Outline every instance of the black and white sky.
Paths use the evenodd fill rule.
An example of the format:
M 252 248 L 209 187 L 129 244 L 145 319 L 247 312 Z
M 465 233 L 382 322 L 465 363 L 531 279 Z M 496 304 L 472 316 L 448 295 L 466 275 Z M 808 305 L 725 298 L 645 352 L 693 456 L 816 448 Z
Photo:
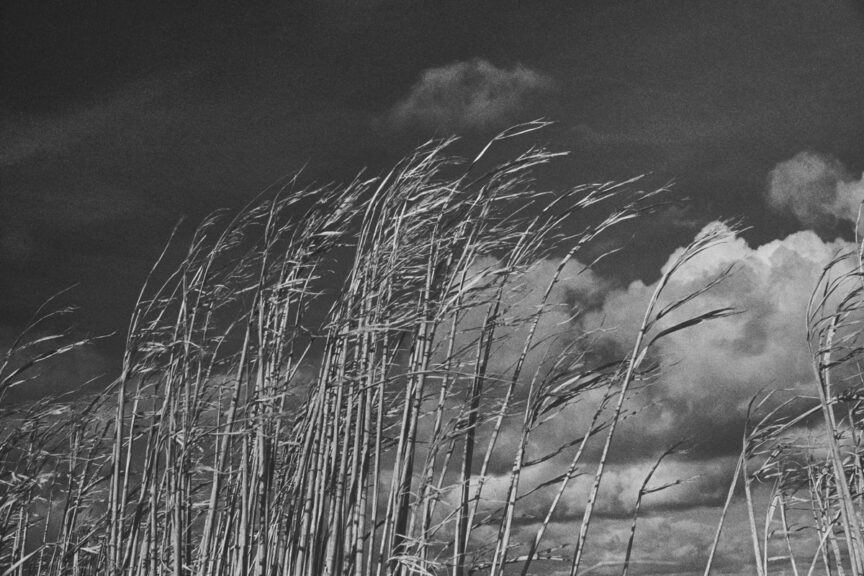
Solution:
M 734 461 L 743 405 L 759 388 L 810 386 L 810 371 L 803 333 L 803 309 L 820 268 L 851 240 L 858 205 L 864 194 L 864 7 L 850 0 L 571 0 L 566 2 L 366 1 L 317 0 L 174 2 L 6 0 L 0 8 L 0 341 L 21 328 L 39 304 L 59 290 L 77 283 L 71 297 L 81 308 L 75 329 L 91 335 L 123 330 L 140 285 L 180 216 L 194 223 L 216 208 L 238 208 L 268 185 L 300 169 L 309 181 L 346 181 L 364 168 L 377 174 L 430 137 L 460 134 L 467 151 L 514 122 L 544 117 L 556 122 L 537 137 L 554 148 L 572 151 L 547 174 L 549 186 L 624 179 L 648 172 L 657 186 L 674 179 L 682 206 L 640 226 L 638 239 L 618 265 L 579 278 L 580 289 L 597 299 L 596 320 L 621 325 L 623 339 L 670 255 L 704 226 L 719 219 L 742 218 L 750 230 L 700 262 L 679 280 L 682 289 L 699 284 L 730 262 L 740 262 L 739 273 L 713 297 L 719 306 L 732 300 L 749 312 L 665 344 L 664 353 L 681 361 L 645 403 L 651 417 L 624 435 L 630 447 L 612 467 L 599 546 L 611 554 L 626 541 L 626 522 L 620 522 L 654 450 L 682 430 L 706 439 L 688 462 L 664 474 L 702 474 L 699 480 L 658 499 L 645 523 L 643 544 L 661 568 L 685 570 L 710 539 L 713 519 Z M 721 551 L 730 572 L 743 562 L 735 533 Z M 88 361 L 103 368 L 120 340 L 105 340 Z M 573 527 L 561 522 L 552 532 L 564 538 Z

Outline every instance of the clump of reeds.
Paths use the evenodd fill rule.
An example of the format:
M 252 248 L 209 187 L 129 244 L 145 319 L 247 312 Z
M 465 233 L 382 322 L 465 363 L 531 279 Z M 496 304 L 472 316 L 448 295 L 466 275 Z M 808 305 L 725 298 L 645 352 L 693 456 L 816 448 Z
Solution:
M 864 381 L 861 370 L 861 359 L 864 352 L 861 324 L 864 319 L 864 272 L 861 243 L 857 250 L 839 254 L 825 266 L 812 294 L 807 311 L 806 335 L 812 357 L 815 394 L 793 396 L 781 402 L 774 399 L 775 394 L 767 394 L 751 404 L 741 452 L 704 574 L 709 575 L 726 514 L 739 481 L 743 487 L 753 550 L 755 571 L 760 576 L 789 569 L 796 575 L 817 573 L 860 576 L 864 573 L 864 471 L 861 441 L 864 422 Z M 767 501 L 761 503 L 756 500 L 756 487 L 767 486 Z M 811 535 L 809 548 L 792 542 L 802 534 Z
M 725 308 L 670 322 L 697 293 L 666 303 L 662 294 L 671 276 L 688 260 L 729 236 L 722 227 L 698 237 L 660 279 L 631 348 L 623 358 L 600 363 L 591 354 L 590 333 L 562 341 L 537 329 L 557 304 L 549 299 L 568 269 L 597 236 L 652 209 L 661 191 L 639 192 L 635 181 L 580 186 L 555 194 L 536 189 L 533 172 L 559 155 L 537 147 L 500 164 L 489 164 L 489 147 L 541 127 L 534 123 L 503 132 L 470 163 L 448 155 L 453 141 L 427 143 L 384 176 L 337 186 L 302 188 L 295 181 L 232 216 L 216 215 L 200 225 L 181 263 L 166 276 L 161 258 L 132 313 L 120 378 L 79 413 L 27 415 L 28 427 L 4 435 L 0 522 L 0 558 L 14 574 L 265 575 L 500 574 L 514 565 L 524 576 L 538 557 L 561 557 L 565 550 L 543 550 L 544 534 L 571 479 L 592 470 L 592 486 L 569 559 L 572 575 L 579 571 L 604 469 L 630 388 L 655 369 L 649 351 L 658 338 L 733 311 Z M 531 436 L 585 398 L 600 398 L 586 427 L 547 453 L 529 453 Z M 536 489 L 553 494 L 532 538 L 518 543 L 513 535 L 520 503 Z M 557 268 L 528 306 L 519 305 L 519 288 L 543 259 L 554 259 Z M 529 491 L 520 485 L 525 470 L 567 453 L 570 466 Z M 492 501 L 486 495 L 492 464 L 505 458 L 513 464 L 505 475 L 506 496 Z M 599 461 L 583 462 L 589 440 L 596 437 L 601 447 Z M 517 448 L 499 446 L 504 429 L 517 431 Z M 497 536 L 483 543 L 473 536 L 481 526 Z M 496 356 L 505 346 L 517 354 L 503 360 Z

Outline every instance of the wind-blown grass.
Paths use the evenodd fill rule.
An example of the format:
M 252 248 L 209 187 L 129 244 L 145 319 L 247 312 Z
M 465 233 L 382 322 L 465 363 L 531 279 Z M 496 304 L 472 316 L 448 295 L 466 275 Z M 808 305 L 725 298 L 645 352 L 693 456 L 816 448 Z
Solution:
M 538 558 L 567 556 L 573 575 L 579 571 L 612 442 L 631 388 L 656 373 L 651 347 L 670 333 L 734 312 L 724 307 L 681 320 L 680 311 L 697 293 L 666 303 L 663 290 L 681 265 L 729 236 L 728 227 L 705 232 L 686 249 L 660 279 L 628 355 L 600 363 L 591 352 L 591 333 L 565 343 L 538 328 L 553 308 L 550 297 L 566 270 L 598 236 L 653 209 L 664 191 L 638 192 L 636 181 L 579 186 L 556 194 L 538 190 L 532 174 L 559 155 L 538 147 L 491 167 L 487 157 L 498 143 L 536 130 L 539 122 L 504 131 L 471 162 L 448 156 L 452 141 L 427 143 L 384 176 L 337 186 L 301 188 L 296 182 L 260 198 L 234 216 L 214 215 L 199 227 L 182 261 L 167 274 L 163 255 L 138 300 L 130 322 L 120 376 L 104 393 L 88 399 L 76 396 L 36 404 L 18 418 L 27 425 L 8 427 L 0 444 L 0 561 L 8 574 L 255 575 L 501 574 L 514 568 L 527 575 Z M 569 466 L 535 488 L 553 495 L 532 539 L 515 542 L 513 524 L 528 492 L 521 484 L 525 471 L 561 453 L 569 455 Z M 593 469 L 593 482 L 572 550 L 544 549 L 544 536 L 571 479 Z M 585 428 L 547 454 L 528 454 L 532 434 L 557 422 L 572 404 L 600 397 Z M 539 261 L 554 257 L 558 266 L 534 304 L 520 306 L 518 291 Z M 0 371 L 0 396 L 27 369 L 27 346 L 18 342 Z M 492 462 L 512 459 L 503 500 L 487 497 Z M 584 463 L 587 443 L 595 436 L 602 446 L 598 461 Z M 518 431 L 517 449 L 499 445 L 505 427 Z M 481 526 L 497 535 L 490 543 L 473 537 Z M 519 352 L 504 361 L 496 356 L 504 346 Z

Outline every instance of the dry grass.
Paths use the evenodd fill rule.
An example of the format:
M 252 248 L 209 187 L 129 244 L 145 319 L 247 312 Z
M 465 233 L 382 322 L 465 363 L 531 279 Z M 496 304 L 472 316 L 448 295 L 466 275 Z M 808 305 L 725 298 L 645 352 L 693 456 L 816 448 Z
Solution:
M 535 123 L 505 131 L 471 162 L 448 157 L 449 141 L 426 144 L 384 176 L 340 186 L 301 188 L 294 182 L 229 218 L 217 215 L 201 224 L 182 261 L 166 276 L 161 258 L 154 275 L 167 280 L 145 285 L 132 315 L 120 377 L 104 393 L 86 401 L 80 396 L 37 403 L 3 432 L 0 449 L 0 574 L 229 576 L 274 574 L 313 575 L 502 574 L 507 567 L 528 575 L 536 558 L 565 558 L 578 574 L 612 441 L 631 387 L 655 371 L 649 350 L 661 338 L 697 323 L 733 313 L 725 308 L 669 323 L 697 293 L 670 303 L 662 297 L 670 277 L 691 258 L 727 238 L 729 231 L 719 228 L 696 239 L 661 278 L 629 354 L 612 363 L 593 364 L 590 333 L 568 346 L 538 331 L 563 272 L 597 236 L 650 210 L 662 191 L 638 192 L 635 181 L 581 186 L 555 195 L 535 189 L 533 171 L 557 157 L 545 149 L 532 149 L 504 163 L 486 167 L 497 143 L 541 128 Z M 819 532 L 830 545 L 853 551 L 853 575 L 864 556 L 857 530 L 862 471 L 836 444 L 827 467 L 818 462 L 807 468 Z M 840 435 L 829 378 L 850 312 L 826 314 L 828 299 L 814 301 L 813 337 L 826 424 Z M 569 468 L 542 485 L 553 497 L 532 539 L 515 542 L 512 526 L 527 492 L 519 485 L 524 473 L 560 452 L 570 455 Z M 594 477 L 572 553 L 543 547 L 545 532 L 571 479 L 587 469 Z M 553 425 L 570 405 L 599 396 L 588 426 L 550 454 L 528 455 L 529 441 L 541 426 Z M 522 307 L 513 298 L 539 261 L 554 256 L 559 264 L 536 303 Z M 0 396 L 29 369 L 26 338 L 14 346 L 0 372 Z M 485 495 L 492 462 L 512 459 L 505 498 L 493 501 Z M 771 442 L 751 429 L 745 463 Z M 779 485 L 776 509 L 783 513 L 791 497 L 788 474 Z M 603 447 L 598 461 L 582 461 L 591 437 Z M 503 429 L 518 430 L 518 448 L 499 446 Z M 519 351 L 502 370 L 496 355 L 503 345 Z M 498 536 L 490 543 L 471 537 L 481 526 Z M 858 305 L 858 291 L 842 306 Z M 76 342 L 44 353 L 60 354 Z

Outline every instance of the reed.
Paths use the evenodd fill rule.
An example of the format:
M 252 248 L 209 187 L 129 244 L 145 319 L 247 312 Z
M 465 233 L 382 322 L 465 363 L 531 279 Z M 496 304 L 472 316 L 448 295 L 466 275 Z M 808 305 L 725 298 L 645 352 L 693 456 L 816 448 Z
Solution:
M 201 223 L 179 264 L 169 265 L 166 249 L 141 292 L 130 321 L 120 377 L 103 392 L 91 397 L 79 394 L 34 404 L 18 418 L 27 425 L 7 427 L 0 443 L 0 561 L 4 576 L 34 574 L 171 576 L 487 574 L 530 573 L 535 559 L 565 556 L 561 549 L 542 550 L 545 532 L 570 481 L 591 466 L 594 480 L 570 561 L 572 574 L 578 573 L 612 441 L 632 386 L 652 376 L 655 344 L 669 334 L 734 312 L 723 308 L 680 319 L 680 310 L 703 291 L 666 302 L 668 280 L 691 259 L 730 236 L 726 227 L 699 236 L 661 278 L 627 357 L 600 364 L 591 352 L 593 334 L 582 334 L 570 345 L 538 328 L 555 308 L 550 295 L 565 280 L 564 271 L 599 236 L 654 209 L 666 191 L 638 191 L 639 180 L 578 186 L 555 194 L 537 189 L 534 172 L 561 154 L 535 147 L 497 165 L 491 159 L 500 144 L 544 127 L 537 121 L 502 132 L 470 162 L 450 156 L 453 140 L 426 143 L 381 178 L 358 179 L 344 186 L 302 187 L 294 179 L 256 199 L 236 215 L 216 214 Z M 561 454 L 569 455 L 569 468 L 535 488 L 554 495 L 534 536 L 524 543 L 514 539 L 514 522 L 529 491 L 521 487 L 524 473 Z M 587 427 L 547 454 L 530 453 L 530 439 L 542 427 L 556 424 L 573 404 L 596 401 Z M 857 527 L 859 475 L 849 479 L 847 458 L 833 454 L 830 502 L 843 501 L 843 530 Z M 73 341 L 28 358 L 29 345 L 17 343 L 0 369 L 0 408 L 6 391 L 39 362 L 85 343 Z M 519 302 L 520 286 L 548 258 L 558 266 L 529 307 Z M 512 460 L 503 501 L 487 496 L 493 461 Z M 827 419 L 833 430 L 826 355 L 819 352 Z M 602 444 L 599 462 L 583 462 L 588 443 Z M 500 446 L 504 429 L 519 431 L 517 448 Z M 474 537 L 480 527 L 497 535 L 491 544 Z M 637 510 L 623 571 L 630 564 Z M 502 361 L 503 347 L 519 351 Z M 638 499 L 651 492 L 645 480 Z

